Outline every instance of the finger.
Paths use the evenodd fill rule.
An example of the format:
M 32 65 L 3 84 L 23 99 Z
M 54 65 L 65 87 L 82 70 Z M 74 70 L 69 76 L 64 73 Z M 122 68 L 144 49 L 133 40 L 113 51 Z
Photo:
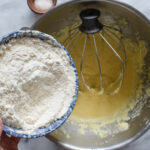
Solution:
M 11 141 L 13 143 L 17 143 L 18 144 L 20 140 L 21 139 L 13 136 L 8 136 L 4 131 L 2 134 L 2 138 L 3 137 L 5 141 Z
M 14 137 L 10 137 L 6 135 L 7 134 L 3 132 L 2 135 L 1 145 L 4 149 L 5 150 L 5 149 L 8 150 L 17 150 L 17 146 L 20 140 L 19 138 Z
M 1 136 L 3 128 L 3 123 L 1 119 L 0 120 L 0 136 Z

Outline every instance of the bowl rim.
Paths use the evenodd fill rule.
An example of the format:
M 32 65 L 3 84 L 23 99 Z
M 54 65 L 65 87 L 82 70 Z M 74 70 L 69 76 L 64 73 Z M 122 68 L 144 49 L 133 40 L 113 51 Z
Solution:
M 78 76 L 76 68 L 72 58 L 68 51 L 56 40 L 50 35 L 47 34 L 39 31 L 33 30 L 20 30 L 9 33 L 1 38 L 0 39 L 0 45 L 7 43 L 12 39 L 16 39 L 25 37 L 38 38 L 45 41 L 48 40 L 49 40 L 60 47 L 61 48 L 65 51 L 69 59 L 71 65 L 74 71 L 75 75 L 75 85 L 76 83 L 75 91 L 73 97 L 73 99 L 66 113 L 60 118 L 56 120 L 52 123 L 51 123 L 45 127 L 40 128 L 33 130 L 27 130 L 19 129 L 8 126 L 4 124 L 3 126 L 3 130 L 9 135 L 21 138 L 37 138 L 45 135 L 55 130 L 63 124 L 70 115 L 75 105 L 77 99 L 78 93 L 79 84 L 78 80 Z M 32 131 L 32 133 L 30 134 L 28 134 L 28 132 Z

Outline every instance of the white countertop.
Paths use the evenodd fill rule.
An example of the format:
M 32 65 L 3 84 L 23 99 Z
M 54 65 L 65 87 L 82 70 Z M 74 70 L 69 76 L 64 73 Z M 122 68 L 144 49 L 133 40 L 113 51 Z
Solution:
M 21 27 L 25 27 L 25 26 L 29 27 L 41 16 L 34 13 L 28 8 L 26 0 L 1 0 L 0 7 L 1 12 L 0 15 L 1 20 L 0 23 L 0 36 L 4 36 L 3 35 L 12 31 L 20 29 Z M 62 148 L 51 142 L 44 137 L 36 139 L 33 139 L 28 141 L 22 140 L 19 144 L 19 150 L 63 150 Z M 149 131 L 139 139 L 133 143 L 120 150 L 150 150 L 150 131 Z M 150 21 L 150 4 L 149 0 L 118 0 L 129 4 L 136 8 L 149 18 Z M 68 0 L 58 0 L 58 4 L 63 3 L 61 2 L 70 1 Z

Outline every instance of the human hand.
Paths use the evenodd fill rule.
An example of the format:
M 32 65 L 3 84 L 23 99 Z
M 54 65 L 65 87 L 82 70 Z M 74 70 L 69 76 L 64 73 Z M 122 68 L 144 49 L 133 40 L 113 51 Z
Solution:
M 13 137 L 8 137 L 5 132 L 3 132 L 2 128 L 3 130 L 3 123 L 1 119 L 0 121 L 0 150 L 18 150 L 17 146 L 20 140 L 19 138 Z

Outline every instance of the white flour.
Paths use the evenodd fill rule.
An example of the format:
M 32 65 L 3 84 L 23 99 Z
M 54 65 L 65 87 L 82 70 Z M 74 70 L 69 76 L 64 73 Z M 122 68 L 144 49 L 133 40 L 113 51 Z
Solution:
M 73 69 L 70 65 L 68 56 L 67 56 L 65 51 L 58 47 L 53 46 L 48 43 L 38 39 L 34 38 L 21 38 L 23 39 L 12 40 L 4 46 L 0 46 L 0 118 L 2 118 L 5 124 L 16 128 L 29 129 L 34 129 L 45 126 L 48 124 L 61 117 L 66 113 L 73 99 L 73 96 L 75 92 L 75 74 Z

